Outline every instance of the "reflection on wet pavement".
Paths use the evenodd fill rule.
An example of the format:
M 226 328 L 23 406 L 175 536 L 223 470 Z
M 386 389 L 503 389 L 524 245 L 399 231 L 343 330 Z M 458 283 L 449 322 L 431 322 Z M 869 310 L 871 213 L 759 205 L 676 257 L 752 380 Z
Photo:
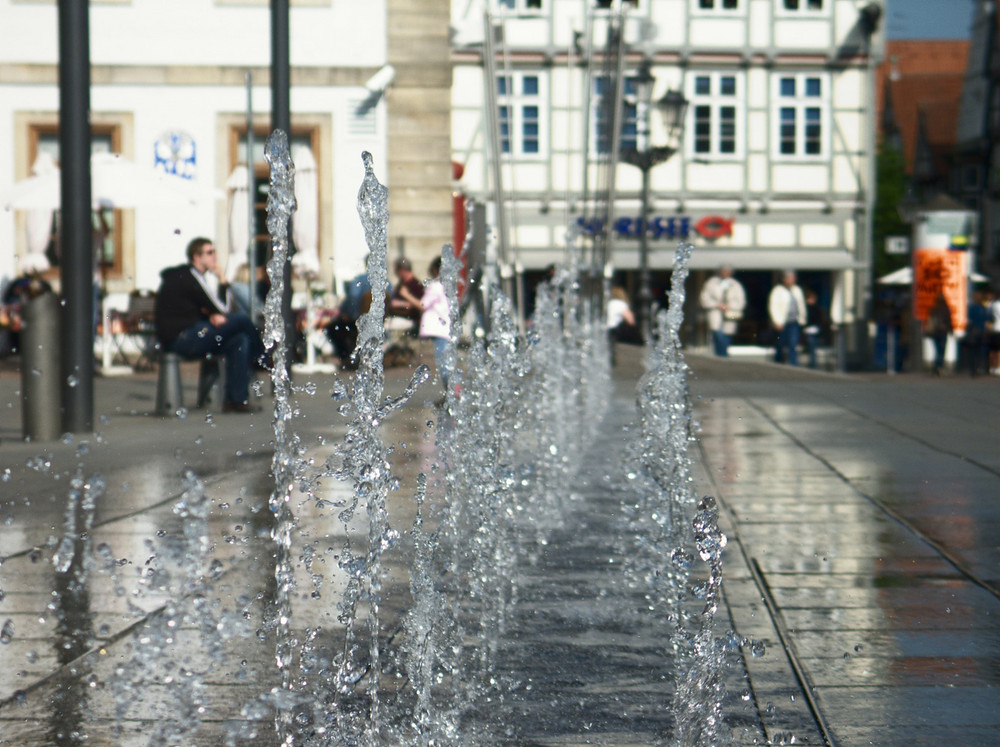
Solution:
M 727 585 L 737 626 L 760 627 L 760 594 L 768 597 L 778 609 L 778 628 L 770 632 L 773 640 L 781 634 L 837 744 L 995 744 L 1000 736 L 1000 649 L 996 523 L 1000 449 L 984 454 L 983 440 L 996 444 L 994 392 L 946 382 L 931 392 L 924 380 L 867 380 L 781 371 L 781 381 L 753 377 L 747 363 L 721 371 L 719 361 L 696 358 L 692 364 L 698 374 L 692 385 L 701 426 L 702 481 L 722 496 L 742 551 L 759 571 L 759 584 L 745 584 L 737 572 Z

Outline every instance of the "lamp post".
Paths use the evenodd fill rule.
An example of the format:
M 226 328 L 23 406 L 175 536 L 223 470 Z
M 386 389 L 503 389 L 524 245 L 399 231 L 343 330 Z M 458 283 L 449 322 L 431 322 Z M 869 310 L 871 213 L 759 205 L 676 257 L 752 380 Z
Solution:
M 642 174 L 641 197 L 641 213 L 639 225 L 639 269 L 640 273 L 637 312 L 639 329 L 645 342 L 651 339 L 651 313 L 652 297 L 649 261 L 648 226 L 650 187 L 650 172 L 653 167 L 668 160 L 676 151 L 685 122 L 685 115 L 689 103 L 680 91 L 670 90 L 654 104 L 652 100 L 655 79 L 651 72 L 648 60 L 644 60 L 637 74 L 632 80 L 635 86 L 636 116 L 636 147 L 621 149 L 620 160 L 640 169 Z M 653 147 L 650 136 L 650 114 L 654 108 L 660 112 L 667 132 L 670 145 Z

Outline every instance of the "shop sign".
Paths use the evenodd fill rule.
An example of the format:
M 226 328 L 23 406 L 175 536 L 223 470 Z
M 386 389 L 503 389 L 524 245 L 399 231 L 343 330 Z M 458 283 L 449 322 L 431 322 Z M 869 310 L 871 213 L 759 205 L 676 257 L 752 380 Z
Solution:
M 160 135 L 154 144 L 154 168 L 169 174 L 178 176 L 188 179 L 193 179 L 197 172 L 197 150 L 194 138 L 186 132 L 178 131 L 169 131 Z
M 732 227 L 734 220 L 715 215 L 706 216 L 694 223 L 690 216 L 656 217 L 647 222 L 639 218 L 620 217 L 612 223 L 613 234 L 619 239 L 638 239 L 643 231 L 644 223 L 647 224 L 646 235 L 652 239 L 688 239 L 693 232 L 707 239 L 712 240 L 732 234 Z M 600 233 L 604 223 L 599 219 L 582 217 L 577 219 L 577 225 L 586 234 L 595 235 Z

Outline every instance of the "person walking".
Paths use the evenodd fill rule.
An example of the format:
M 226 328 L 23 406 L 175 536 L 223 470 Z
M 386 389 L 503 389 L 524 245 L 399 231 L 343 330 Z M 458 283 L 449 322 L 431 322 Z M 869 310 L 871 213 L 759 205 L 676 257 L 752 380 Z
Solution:
M 729 265 L 723 265 L 718 272 L 705 283 L 699 297 L 699 303 L 706 312 L 709 329 L 711 333 L 715 355 L 728 358 L 728 348 L 742 318 L 746 304 L 746 296 L 743 286 L 733 276 L 733 270 Z
M 782 276 L 782 281 L 772 289 L 768 301 L 768 309 L 771 322 L 777 333 L 775 352 L 775 363 L 785 363 L 787 354 L 787 363 L 794 366 L 798 365 L 797 351 L 802 327 L 806 321 L 806 303 L 802 290 L 797 284 L 797 277 L 794 270 L 786 270 Z
M 973 293 L 973 297 L 968 307 L 967 324 L 966 332 L 961 344 L 964 362 L 968 369 L 970 376 L 974 377 L 981 371 L 988 374 L 988 334 L 989 318 L 988 297 L 985 291 L 978 290 Z
M 923 331 L 925 335 L 932 340 L 934 351 L 934 358 L 932 371 L 935 376 L 940 376 L 945 364 L 945 356 L 948 337 L 953 330 L 950 309 L 943 294 L 939 294 L 924 323 Z
M 988 365 L 990 374 L 1000 376 L 1000 295 L 992 291 L 988 291 L 987 307 L 988 311 L 988 335 L 987 339 L 988 353 Z
M 804 337 L 809 358 L 809 368 L 814 369 L 818 368 L 818 348 L 825 339 L 830 325 L 829 314 L 818 304 L 818 295 L 814 290 L 808 289 L 805 293 L 806 309 L 806 323 L 802 331 Z
M 216 272 L 216 250 L 211 239 L 198 237 L 187 245 L 188 263 L 163 270 L 155 304 L 155 329 L 157 338 L 165 350 L 176 353 L 186 358 L 202 358 L 212 354 L 222 354 L 226 361 L 226 372 L 223 412 L 254 412 L 249 402 L 249 387 L 252 367 L 262 363 L 264 350 L 260 335 L 248 315 L 240 311 L 231 312 L 227 303 L 218 296 L 219 282 Z

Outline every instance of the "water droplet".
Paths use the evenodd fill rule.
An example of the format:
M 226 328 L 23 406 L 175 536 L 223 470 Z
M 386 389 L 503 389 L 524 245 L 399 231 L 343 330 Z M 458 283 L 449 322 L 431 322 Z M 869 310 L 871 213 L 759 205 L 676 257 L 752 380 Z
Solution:
M 0 644 L 9 644 L 13 638 L 14 634 L 14 624 L 12 620 L 8 618 L 0 629 Z
M 79 380 L 77 376 L 73 375 L 69 375 L 66 381 L 67 385 L 71 388 L 76 388 L 79 384 Z

